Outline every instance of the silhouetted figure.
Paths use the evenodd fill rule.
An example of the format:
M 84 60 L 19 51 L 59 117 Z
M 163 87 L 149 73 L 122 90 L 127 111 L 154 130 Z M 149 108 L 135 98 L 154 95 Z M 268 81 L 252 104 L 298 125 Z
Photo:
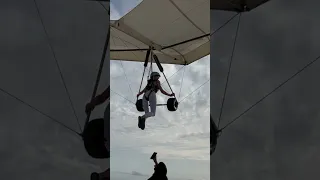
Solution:
M 155 154 L 154 152 L 150 159 L 154 159 L 153 160 L 155 164 L 154 168 L 154 172 L 153 175 L 147 180 L 168 180 L 167 175 L 166 177 L 167 173 L 167 170 L 166 165 L 162 162 L 158 163 L 157 160 L 156 153 L 157 155 L 156 151 Z
M 110 129 L 109 125 L 110 123 L 110 110 L 109 105 L 110 101 L 108 102 L 106 102 L 110 97 L 110 87 L 106 88 L 101 94 L 92 99 L 91 102 L 87 103 L 85 109 L 86 113 L 88 114 L 98 105 L 105 103 L 105 102 L 108 104 L 106 109 L 105 110 L 104 115 L 104 119 L 98 119 L 100 120 L 99 129 L 102 129 L 104 133 L 99 133 L 99 138 L 95 137 L 95 139 L 92 139 L 91 142 L 95 144 L 97 139 L 103 138 L 104 144 L 105 149 L 108 150 L 108 157 L 109 155 L 109 144 L 104 141 L 109 140 L 109 133 L 105 131 L 107 129 L 105 128 Z M 93 172 L 91 175 L 91 180 L 110 180 L 110 170 L 109 168 L 103 172 L 99 173 Z M 104 148 L 99 148 L 102 149 Z

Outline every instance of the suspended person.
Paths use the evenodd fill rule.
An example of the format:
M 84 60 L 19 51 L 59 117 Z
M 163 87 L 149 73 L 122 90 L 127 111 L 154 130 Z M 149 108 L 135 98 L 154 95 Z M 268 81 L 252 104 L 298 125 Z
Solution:
M 137 98 L 142 94 L 144 93 L 143 100 L 143 108 L 145 112 L 146 113 L 142 116 L 139 116 L 138 119 L 138 127 L 143 130 L 144 130 L 145 126 L 145 121 L 147 118 L 155 116 L 156 110 L 157 101 L 156 98 L 156 94 L 158 91 L 159 89 L 164 95 L 171 96 L 175 96 L 175 94 L 174 93 L 170 94 L 163 90 L 159 81 L 160 75 L 158 72 L 152 72 L 146 86 L 142 91 L 137 94 Z M 149 104 L 150 106 L 151 113 L 149 110 Z
M 99 95 L 93 98 L 90 102 L 86 104 L 85 110 L 87 114 L 91 112 L 97 105 L 101 105 L 102 104 L 108 100 L 110 96 L 110 87 L 109 87 Z M 109 180 L 110 178 L 110 170 L 109 168 L 103 172 L 99 173 L 92 173 L 91 175 L 91 179 L 94 180 Z M 110 129 L 110 127 L 108 127 L 110 124 L 110 111 L 108 107 L 105 109 L 104 118 L 104 122 L 108 122 L 106 123 L 105 124 L 105 128 L 103 129 Z M 109 132 L 106 132 L 105 130 L 105 136 L 108 140 L 109 138 Z M 109 147 L 106 148 L 109 149 Z

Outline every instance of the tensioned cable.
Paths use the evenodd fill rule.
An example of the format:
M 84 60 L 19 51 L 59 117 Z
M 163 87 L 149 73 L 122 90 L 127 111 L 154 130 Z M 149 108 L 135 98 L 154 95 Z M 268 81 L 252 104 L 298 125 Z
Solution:
M 220 124 L 223 111 L 225 99 L 228 86 L 229 79 L 232 66 L 232 65 L 234 54 L 235 49 L 236 45 L 237 39 L 240 23 L 241 18 L 241 14 L 240 12 L 238 22 L 235 34 L 235 37 L 232 49 L 231 58 L 229 64 L 228 72 L 227 75 L 227 79 L 225 85 L 224 92 L 221 104 L 220 112 L 218 120 L 218 126 L 217 126 L 219 130 L 219 128 Z
M 178 102 L 180 103 L 184 100 L 189 96 L 199 89 L 211 80 L 209 79 L 193 91 L 186 96 L 180 101 Z M 110 89 L 112 92 L 126 100 L 131 103 L 135 105 L 135 103 L 130 100 L 129 99 L 114 91 Z M 180 71 L 182 69 L 181 67 Z
M 119 96 L 123 98 L 129 102 L 135 105 L 135 103 L 125 97 L 118 93 L 110 89 L 110 90 Z
M 230 125 L 238 119 L 249 111 L 254 107 L 260 103 L 269 96 L 271 95 L 284 85 L 291 80 L 296 76 L 302 72 L 313 64 L 320 59 L 320 56 L 317 57 L 317 58 L 310 62 L 301 69 L 299 70 L 294 74 L 286 80 L 283 82 L 270 92 L 268 93 L 255 103 L 248 108 L 243 112 L 235 118 L 221 129 L 222 130 L 229 126 Z
M 134 96 L 134 94 L 132 90 L 131 85 L 129 81 L 126 73 L 125 74 L 125 70 L 122 62 L 121 60 L 120 63 L 122 67 L 125 77 L 130 89 L 131 92 Z
M 172 75 L 167 79 L 169 79 L 177 73 L 183 68 L 186 66 L 184 66 L 182 67 Z M 223 27 L 224 26 L 226 25 L 222 25 L 222 26 L 218 28 L 215 32 L 213 32 L 213 34 L 217 32 L 216 31 L 217 31 Z M 228 22 L 232 20 L 235 16 L 229 20 L 228 21 Z M 161 84 L 161 85 L 165 82 L 167 81 L 163 81 Z M 100 4 L 102 3 L 100 2 L 99 2 Z M 106 7 L 105 10 L 107 10 Z M 103 5 L 103 7 L 104 7 L 104 6 Z M 120 39 L 120 38 L 119 37 L 119 39 Z
M 168 80 L 176 74 L 181 70 L 187 66 L 185 65 L 183 66 L 173 74 L 170 76 L 169 77 L 168 79 L 167 77 Z M 164 80 L 160 85 L 161 85 L 166 82 L 168 81 Z M 166 89 L 164 86 L 163 88 L 166 90 Z M 180 88 L 182 86 L 181 84 Z
M 110 16 L 110 11 L 103 5 L 101 1 L 98 1 L 98 2 L 108 13 Z
M 135 105 L 136 104 L 127 98 L 116 92 L 112 90 L 111 91 L 113 92 L 124 99 L 131 103 Z M 167 79 L 169 79 L 170 78 L 178 72 L 186 66 L 184 66 L 182 67 L 172 75 Z M 141 81 L 140 88 L 141 90 L 142 83 Z M 166 82 L 165 80 L 162 84 L 165 82 Z M 145 72 L 145 69 L 144 70 Z
M 5 90 L 1 88 L 0 87 L 0 91 L 1 91 L 6 94 L 26 105 L 32 109 L 47 117 L 48 118 L 64 127 L 69 130 L 77 134 L 78 135 L 80 135 L 80 133 L 73 129 L 69 127 L 63 123 L 50 116 L 45 113 L 44 113 L 38 109 L 26 102 L 12 94 Z
M 171 91 L 173 94 L 173 90 L 167 78 L 164 73 L 163 71 L 162 73 L 163 75 L 166 80 Z
M 34 110 L 38 112 L 44 116 L 48 118 L 62 126 L 74 133 L 81 136 L 81 134 L 75 130 L 69 127 L 63 123 L 56 119 L 50 116 L 33 106 L 28 103 L 17 97 L 5 90 L 1 88 L 0 87 L 0 91 L 1 91 L 6 94 L 13 98 L 14 98 L 23 104 L 24 104 Z M 40 15 L 37 5 L 36 6 L 39 14 Z M 41 21 L 42 23 L 42 18 Z M 34 3 L 36 4 L 36 2 Z M 54 54 L 54 51 L 53 52 Z
M 80 131 L 82 131 L 81 124 L 80 126 L 79 120 L 76 113 L 72 100 L 64 79 L 60 66 L 57 60 L 55 52 L 50 42 L 49 36 L 46 29 L 38 7 L 36 0 L 34 0 L 34 1 L 38 15 L 40 19 L 42 25 L 47 39 L 47 41 L 49 45 L 53 55 L 53 57 L 57 66 L 61 78 L 65 89 L 70 103 L 75 117 L 77 122 L 80 129 Z
M 199 89 L 211 80 L 209 79 L 201 85 L 193 91 L 186 96 L 181 100 L 180 100 L 179 104 L 180 103 L 184 100 L 189 96 Z
M 183 98 L 182 99 L 182 100 L 178 102 L 180 103 L 184 100 L 189 96 L 199 89 L 211 80 L 209 79 L 193 91 Z M 130 100 L 126 98 L 120 94 L 112 90 L 111 91 L 113 92 L 124 99 L 131 103 L 135 105 L 135 103 Z
M 233 16 L 227 21 L 217 29 L 213 32 L 209 34 L 211 35 L 209 36 L 211 36 L 216 33 L 229 23 L 240 13 L 238 13 Z
M 179 99 L 180 99 L 182 87 L 183 83 L 185 70 L 186 69 L 185 67 L 183 72 L 181 84 L 180 86 L 179 97 Z
M 185 65 L 183 66 L 173 74 L 172 75 L 168 77 L 168 80 L 176 74 L 181 70 L 186 67 Z M 161 85 L 167 81 L 164 80 L 161 84 Z
M 216 33 L 229 23 L 240 13 L 238 13 L 233 16 L 227 21 L 217 29 L 213 32 L 209 35 L 211 36 Z M 182 69 L 186 66 L 184 66 L 182 67 L 172 75 L 167 79 L 169 79 L 177 73 Z M 187 97 L 193 93 L 194 93 L 194 91 L 188 95 L 181 100 L 180 102 L 181 102 Z M 210 79 L 205 82 L 205 83 L 195 90 L 195 91 L 208 82 L 209 82 Z M 163 81 L 161 84 L 161 85 L 165 82 L 167 81 Z M 180 92 L 179 95 L 180 97 Z
M 209 35 L 211 36 L 216 33 L 220 30 L 235 18 L 239 13 L 238 13 L 233 16 L 227 21 L 217 29 L 213 32 Z M 203 84 L 195 90 L 188 95 L 183 98 L 179 103 L 181 102 L 193 93 L 204 85 L 208 82 L 210 81 L 210 79 L 208 80 Z M 181 68 L 168 78 L 169 79 L 171 77 L 183 68 L 186 66 L 184 66 Z M 165 81 L 161 83 L 162 85 Z
M 145 73 L 147 67 L 147 63 L 144 64 L 144 69 L 141 80 L 138 92 L 142 91 L 141 90 L 142 84 L 144 79 Z M 147 57 L 146 57 L 148 61 L 150 54 L 151 56 L 151 50 L 148 50 L 147 53 Z M 136 96 L 137 99 L 136 100 L 138 101 L 138 96 Z
M 226 23 L 220 27 L 214 32 L 211 34 L 211 35 L 215 33 L 223 27 L 228 23 L 229 23 L 229 21 L 230 21 L 237 15 L 234 16 L 230 19 L 227 21 L 227 23 Z M 172 75 L 168 78 L 166 78 L 166 81 L 162 82 L 161 85 L 165 82 L 168 82 L 168 79 L 172 77 L 173 76 L 183 68 L 186 66 L 184 66 L 182 67 Z M 134 103 L 126 98 L 115 92 L 116 94 L 122 97 L 130 102 L 134 104 Z M 169 84 L 170 90 L 171 88 Z M 181 92 L 181 88 L 180 86 L 180 90 Z M 179 92 L 179 96 L 180 98 L 180 94 Z M 209 81 L 208 79 L 207 83 Z M 188 97 L 190 95 L 189 93 Z

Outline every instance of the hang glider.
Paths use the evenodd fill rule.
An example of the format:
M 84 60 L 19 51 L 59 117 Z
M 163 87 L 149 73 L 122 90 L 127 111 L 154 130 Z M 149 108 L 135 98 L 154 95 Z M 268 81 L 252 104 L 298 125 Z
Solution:
M 110 23 L 110 60 L 117 60 L 144 62 L 145 60 L 147 51 L 151 48 L 153 52 L 158 58 L 161 64 L 174 64 L 187 65 L 201 58 L 210 54 L 210 12 L 209 8 L 210 4 L 210 0 L 195 0 L 191 1 L 171 0 L 143 0 L 141 3 L 127 14 L 118 20 L 112 20 Z

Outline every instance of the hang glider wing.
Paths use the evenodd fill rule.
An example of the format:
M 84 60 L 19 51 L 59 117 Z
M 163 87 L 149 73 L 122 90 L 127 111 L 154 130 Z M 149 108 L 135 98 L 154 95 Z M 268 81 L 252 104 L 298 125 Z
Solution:
M 161 63 L 168 64 L 177 64 L 184 65 L 189 64 L 201 58 L 210 54 L 210 0 L 204 0 L 182 1 L 180 0 L 143 0 L 140 4 L 127 14 L 118 20 L 114 20 L 110 22 L 111 29 L 110 48 L 110 60 L 117 60 L 144 62 L 147 50 L 152 46 L 154 51 Z

